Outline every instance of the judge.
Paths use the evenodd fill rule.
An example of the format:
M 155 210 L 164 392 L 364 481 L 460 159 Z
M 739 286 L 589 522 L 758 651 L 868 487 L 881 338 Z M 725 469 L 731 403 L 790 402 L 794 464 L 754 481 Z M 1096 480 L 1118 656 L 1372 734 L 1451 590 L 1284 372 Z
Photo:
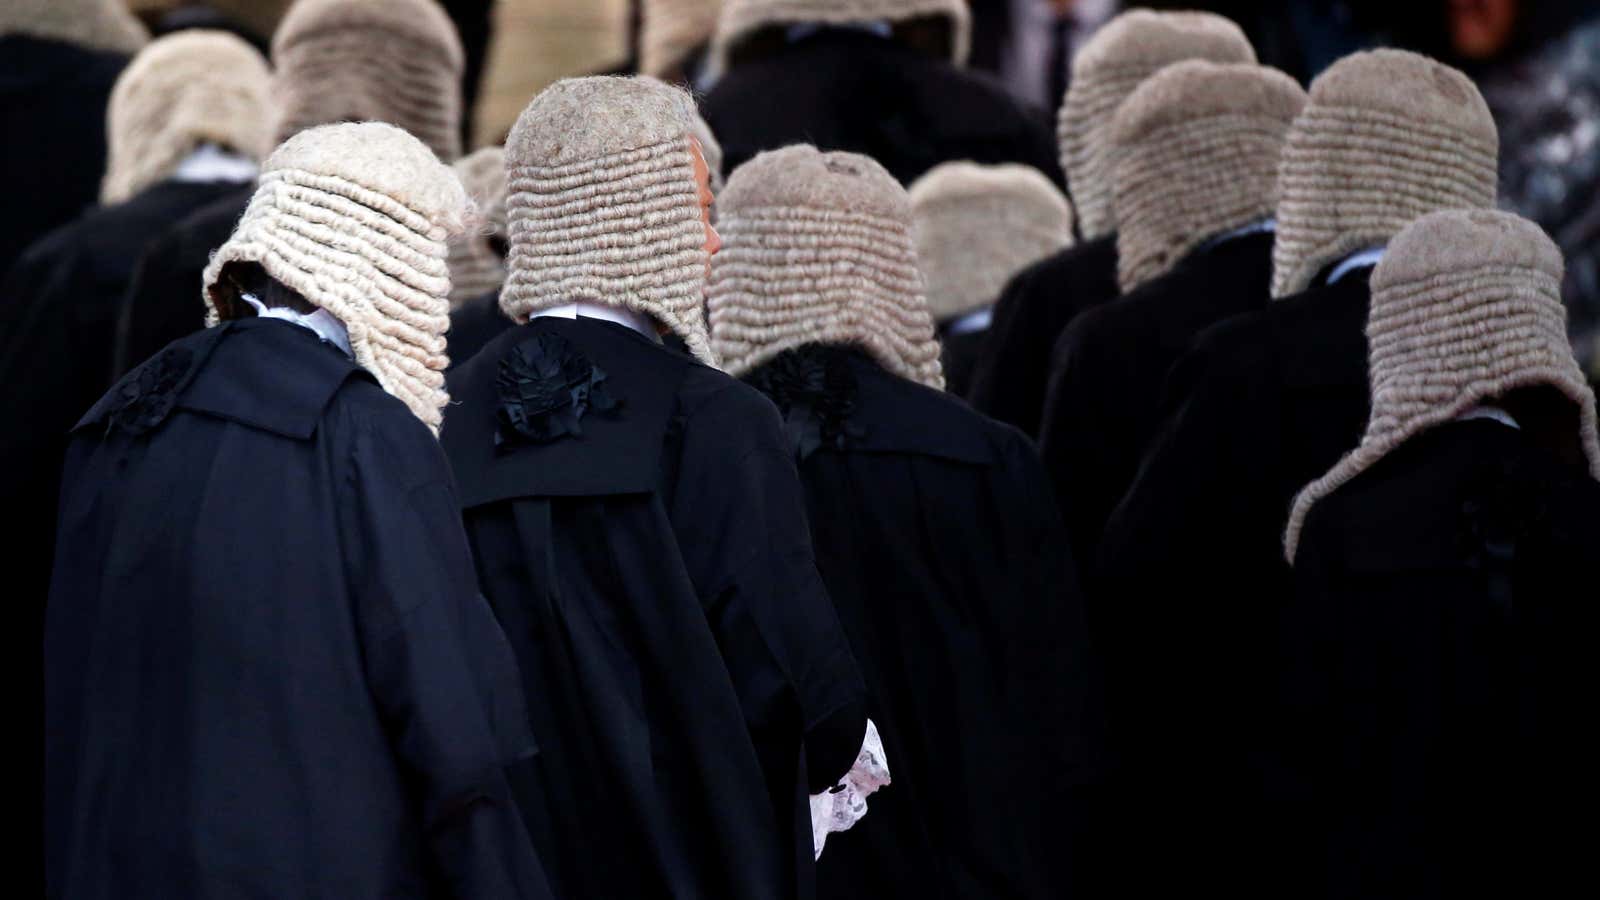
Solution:
M 1586 828 L 1570 824 L 1596 797 L 1591 765 L 1598 748 L 1590 725 L 1569 713 L 1587 701 L 1596 674 L 1591 639 L 1600 620 L 1592 601 L 1596 547 L 1600 545 L 1600 461 L 1595 402 L 1568 344 L 1559 290 L 1563 266 L 1557 246 L 1532 223 L 1501 211 L 1447 211 L 1423 217 L 1396 236 L 1373 274 L 1369 324 L 1372 412 L 1360 444 L 1296 497 L 1284 542 L 1294 566 L 1294 596 L 1286 611 L 1287 715 L 1280 721 L 1296 790 L 1283 797 L 1299 850 L 1297 880 L 1283 884 L 1280 896 L 1354 898 L 1562 895 L 1591 880 Z
M 1120 104 L 1147 78 L 1169 64 L 1193 58 L 1225 63 L 1255 63 L 1255 52 L 1238 26 L 1219 15 L 1190 12 L 1165 13 L 1135 8 L 1116 17 L 1095 34 L 1073 60 L 1070 85 L 1058 118 L 1059 149 L 1082 241 L 1021 271 L 1007 286 L 995 306 L 993 322 L 973 374 L 969 397 L 976 409 L 1037 437 L 1041 426 L 1053 347 L 1061 332 L 1077 314 L 1118 297 L 1116 225 L 1112 203 L 1113 154 L 1107 138 L 1112 118 Z
M 276 106 L 273 133 L 279 142 L 310 126 L 350 121 L 381 121 L 399 126 L 424 141 L 443 161 L 452 162 L 460 156 L 462 46 L 453 25 L 436 0 L 296 0 L 274 35 L 272 49 Z M 211 254 L 230 234 L 250 197 L 246 187 L 203 208 L 168 228 L 146 250 L 123 303 L 114 375 L 121 375 L 169 342 L 202 327 L 202 308 L 190 299 Z
M 1406 224 L 1432 211 L 1489 207 L 1494 203 L 1496 135 L 1487 107 L 1465 75 L 1417 54 L 1385 50 L 1347 56 L 1319 76 L 1285 140 L 1280 169 L 1271 302 L 1264 309 L 1229 319 L 1204 333 L 1172 369 L 1163 420 L 1128 493 L 1115 510 L 1102 537 L 1095 595 L 1129 624 L 1118 665 L 1139 679 L 1121 683 L 1138 698 L 1123 705 L 1141 715 L 1140 743 L 1159 772 L 1217 793 L 1242 823 L 1266 820 L 1249 799 L 1259 768 L 1251 759 L 1272 716 L 1271 662 L 1276 612 L 1289 596 L 1289 572 L 1281 553 L 1281 536 L 1294 493 L 1358 443 L 1367 414 L 1367 278 L 1384 245 Z M 1203 729 L 1210 737 L 1190 768 L 1172 766 L 1162 748 Z M 1227 603 L 1195 603 L 1195 584 L 1226 585 Z M 1268 829 L 1258 836 L 1269 849 L 1284 832 Z M 1270 866 L 1240 870 L 1264 875 Z
M 760 155 L 735 172 L 718 205 L 724 248 L 715 258 L 708 304 L 714 348 L 729 370 L 773 399 L 784 418 L 787 452 L 798 462 L 819 565 L 863 671 L 895 779 L 858 826 L 829 842 L 818 864 L 820 897 L 1053 897 L 1065 894 L 1088 821 L 1082 792 L 1094 779 L 1085 706 L 1089 685 L 1076 575 L 1034 451 L 1021 433 L 983 418 L 943 392 L 937 344 L 919 273 L 908 196 L 887 171 L 865 156 L 798 146 Z
M 1145 81 L 1118 110 L 1108 135 L 1115 159 L 1113 173 L 1120 300 L 1084 312 L 1065 328 L 1054 350 L 1040 445 L 1045 464 L 1058 493 L 1076 559 L 1092 560 L 1106 520 L 1133 479 L 1141 452 L 1159 421 L 1158 407 L 1167 371 L 1200 331 L 1223 318 L 1263 307 L 1268 302 L 1278 162 L 1285 134 L 1305 101 L 1305 93 L 1287 74 L 1252 64 L 1217 64 L 1196 60 L 1171 65 Z
M 205 272 L 205 297 L 212 327 L 173 344 L 119 383 L 79 422 L 69 454 L 46 636 L 46 862 L 50 896 L 549 897 L 503 769 L 533 753 L 510 648 L 475 585 L 448 467 L 432 435 L 444 405 L 445 238 L 463 225 L 469 202 L 453 173 L 416 139 L 387 124 L 363 123 L 308 130 L 274 151 L 239 227 Z
M 584 78 L 556 82 L 524 110 L 507 141 L 510 270 L 500 306 L 517 323 L 450 375 L 453 405 L 442 438 L 456 475 L 482 587 L 517 651 L 541 752 L 515 774 L 519 799 L 558 896 L 582 897 L 666 896 L 784 898 L 809 894 L 813 845 L 806 795 L 825 792 L 852 768 L 866 732 L 862 681 L 814 564 L 799 484 L 774 411 L 765 398 L 716 369 L 702 309 L 704 281 L 719 239 L 709 223 L 710 177 L 694 133 L 693 101 L 685 91 L 648 79 Z M 688 353 L 663 346 L 662 334 L 675 334 Z
M 1007 281 L 1021 268 L 1072 244 L 1072 211 L 1063 193 L 1038 171 L 1021 165 L 986 166 L 966 162 L 943 163 L 912 184 L 910 192 L 917 252 L 927 283 L 929 308 L 939 330 L 946 391 L 964 397 L 978 353 L 992 317 L 992 305 Z
M 1031 165 L 1063 183 L 1045 113 L 1021 105 L 997 82 L 965 71 L 971 17 L 964 0 L 725 0 L 708 62 L 716 80 L 702 103 L 704 114 L 724 145 L 730 172 L 759 152 L 805 141 L 825 149 L 859 152 L 877 159 L 903 184 L 908 185 L 937 164 L 954 160 Z
M 8 505 L 30 523 L 23 541 L 34 547 L 18 558 L 23 577 L 18 596 L 41 609 L 47 583 L 59 471 L 70 427 L 110 386 L 111 352 L 118 305 L 130 272 L 149 233 L 253 176 L 258 161 L 270 148 L 265 120 L 268 110 L 268 72 L 258 53 L 239 39 L 217 32 L 186 32 L 151 42 L 121 74 L 109 105 L 109 164 L 103 179 L 101 206 L 52 232 L 27 250 L 0 285 L 0 314 L 7 325 L 0 335 L 0 377 L 28 389 L 9 391 L 0 403 L 9 419 L 30 424 L 4 442 L 3 468 L 27 476 L 8 480 Z
M 51 230 L 67 222 L 96 200 L 106 155 L 106 109 L 112 87 L 130 57 L 148 41 L 148 33 L 119 0 L 8 0 L 0 6 L 0 57 L 6 61 L 0 76 L 0 140 L 0 170 L 11 176 L 6 214 L 0 221 L 0 277 L 26 247 Z

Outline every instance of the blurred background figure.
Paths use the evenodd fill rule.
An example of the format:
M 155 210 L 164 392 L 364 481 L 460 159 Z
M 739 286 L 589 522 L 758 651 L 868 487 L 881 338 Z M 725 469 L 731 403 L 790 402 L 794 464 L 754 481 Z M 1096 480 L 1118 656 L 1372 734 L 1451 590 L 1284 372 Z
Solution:
M 954 161 L 936 167 L 913 184 L 910 191 L 918 256 L 927 282 L 928 304 L 940 333 L 947 391 L 964 397 L 995 302 L 1007 281 L 1021 269 L 1072 244 L 1072 211 L 1063 193 L 1035 168 L 1011 164 L 992 166 Z
M 149 26 L 153 34 L 159 35 L 189 28 L 204 28 L 228 30 L 256 45 L 264 53 L 268 53 L 273 33 L 294 0 L 128 0 L 129 5 Z M 463 46 L 464 58 L 461 80 L 463 109 L 475 109 L 482 84 L 492 31 L 492 10 L 506 0 L 440 0 L 440 4 L 455 25 Z M 473 142 L 473 121 L 469 115 L 462 120 L 462 139 L 470 147 Z
M 1016 162 L 1035 166 L 1060 185 L 1063 179 L 1044 115 L 1018 102 L 993 80 L 964 70 L 970 35 L 970 17 L 964 0 L 789 0 L 726 0 L 712 48 L 711 66 L 718 79 L 700 106 L 723 145 L 729 172 L 761 151 L 806 142 L 827 150 L 843 150 L 870 155 L 906 185 L 940 162 L 964 159 L 986 163 Z
M 464 56 L 453 25 L 436 0 L 296 0 L 273 37 L 274 139 L 281 142 L 304 128 L 347 121 L 381 121 L 401 127 L 427 144 L 445 163 L 460 156 L 460 82 Z M 201 308 L 194 290 L 213 250 L 232 232 L 252 191 L 247 185 L 170 226 L 146 248 L 123 302 L 114 374 L 120 375 L 175 339 L 202 326 Z
M 639 72 L 671 82 L 683 83 L 698 89 L 706 88 L 708 79 L 707 58 L 724 0 L 636 0 L 640 9 L 639 38 Z
M 1553 237 L 1567 259 L 1562 295 L 1569 312 L 1569 328 L 1577 353 L 1591 380 L 1600 381 L 1600 4 L 1575 0 L 1448 0 L 1446 6 L 1450 52 L 1477 82 L 1496 119 L 1501 135 L 1500 205 L 1534 221 Z
M 1255 53 L 1238 25 L 1215 15 L 1200 13 L 1156 13 L 1143 9 L 1123 13 L 1098 32 L 1073 63 L 1073 80 L 1057 119 L 1058 152 L 1069 181 L 1069 192 L 1081 242 L 1025 269 L 1010 282 L 995 305 L 994 320 L 975 365 L 968 397 L 976 409 L 1037 437 L 1041 423 L 1052 350 L 1059 336 L 1075 316 L 1118 297 L 1116 229 L 1112 204 L 1112 157 L 1105 138 L 1118 107 L 1144 80 L 1170 64 L 1189 59 L 1254 63 Z
M 972 66 L 997 74 L 1015 97 L 1053 114 L 1063 102 L 1070 79 L 1072 59 L 1090 37 L 1120 9 L 1117 0 L 970 0 L 974 23 Z
M 30 523 L 26 541 L 52 542 L 59 467 L 70 427 L 112 384 L 112 356 L 122 294 L 147 241 L 174 220 L 254 180 L 259 160 L 271 149 L 269 75 L 265 59 L 245 42 L 222 32 L 192 31 L 157 39 L 138 54 L 117 81 L 108 110 L 109 152 L 101 190 L 104 204 L 48 234 L 25 251 L 0 284 L 0 376 L 30 389 L 4 392 L 0 406 L 14 421 L 31 423 L 6 441 L 3 465 L 6 471 L 31 473 L 29 478 L 6 480 L 8 505 Z M 38 573 L 23 579 L 17 594 L 42 603 L 50 556 L 47 551 L 19 563 L 12 571 Z
M 1148 79 L 1118 108 L 1110 129 L 1121 298 L 1082 313 L 1067 326 L 1053 349 L 1040 441 L 1041 453 L 1058 496 L 1076 559 L 1093 560 L 1103 526 L 1135 475 L 1145 445 L 1159 425 L 1162 392 L 1168 371 L 1201 331 L 1220 320 L 1264 307 L 1269 300 L 1279 159 L 1287 130 L 1305 102 L 1305 92 L 1287 75 L 1261 65 L 1190 60 L 1172 65 Z
M 6 61 L 0 76 L 0 168 L 11 181 L 5 216 L 0 217 L 0 275 L 6 271 L 19 253 L 39 236 L 64 223 L 97 198 L 105 161 L 105 109 L 115 80 L 130 56 L 149 39 L 145 30 L 117 0 L 8 0 L 0 6 L 0 57 Z

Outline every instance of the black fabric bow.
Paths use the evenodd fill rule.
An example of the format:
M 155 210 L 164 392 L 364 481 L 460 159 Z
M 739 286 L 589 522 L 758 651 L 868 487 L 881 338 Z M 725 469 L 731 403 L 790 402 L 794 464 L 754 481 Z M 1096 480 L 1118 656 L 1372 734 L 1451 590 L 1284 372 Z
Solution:
M 748 376 L 747 381 L 770 398 L 783 414 L 785 429 L 799 461 L 804 461 L 823 446 L 843 451 L 866 435 L 865 429 L 851 421 L 857 407 L 858 385 L 848 359 L 853 349 L 811 344 L 782 352 Z
M 524 444 L 546 444 L 567 436 L 582 437 L 581 420 L 590 409 L 606 413 L 615 412 L 621 405 L 606 386 L 607 375 L 565 339 L 553 332 L 541 332 L 513 346 L 501 362 L 495 383 L 501 406 L 497 413 L 498 429 L 494 439 L 497 449 L 508 450 Z
M 194 365 L 195 358 L 192 351 L 184 347 L 169 347 L 125 378 L 114 388 L 119 398 L 107 418 L 107 435 L 115 428 L 135 436 L 146 433 L 160 424 L 174 409 L 181 388 Z

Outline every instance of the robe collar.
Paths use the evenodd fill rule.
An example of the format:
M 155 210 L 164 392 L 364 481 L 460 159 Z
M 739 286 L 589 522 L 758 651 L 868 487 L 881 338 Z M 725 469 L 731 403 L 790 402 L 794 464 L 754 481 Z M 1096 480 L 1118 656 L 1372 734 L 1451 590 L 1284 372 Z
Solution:
M 124 376 L 75 426 L 74 431 L 101 424 L 110 429 L 132 422 L 136 434 L 157 426 L 175 407 L 302 440 L 310 438 L 337 390 L 351 377 L 375 378 L 304 328 L 277 319 L 257 317 L 232 321 L 200 331 L 172 344 Z

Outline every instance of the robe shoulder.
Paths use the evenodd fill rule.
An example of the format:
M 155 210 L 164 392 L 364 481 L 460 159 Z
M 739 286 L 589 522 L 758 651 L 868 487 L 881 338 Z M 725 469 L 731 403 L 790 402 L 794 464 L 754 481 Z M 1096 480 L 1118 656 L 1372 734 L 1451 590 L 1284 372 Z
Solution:
M 1110 236 L 1070 247 L 1026 268 L 1008 283 L 995 307 L 993 321 L 973 373 L 969 398 L 979 411 L 1033 434 L 1038 432 L 1044 407 L 1053 350 L 1062 331 L 1080 314 L 1117 297 L 1115 236 Z
M 1357 477 L 1317 502 L 1308 516 L 1304 542 L 1326 560 L 1337 560 L 1343 572 L 1400 572 L 1468 565 L 1472 538 L 1521 537 L 1572 549 L 1596 546 L 1600 539 L 1600 483 L 1533 446 L 1525 434 L 1495 422 L 1470 421 L 1445 424 L 1411 439 Z
M 697 428 L 720 429 L 721 440 L 708 449 L 730 452 L 771 437 L 772 428 L 757 427 L 777 416 L 765 398 L 725 374 L 617 324 L 598 320 L 542 317 L 508 329 L 448 375 L 448 387 L 453 400 L 440 437 L 461 482 L 463 501 L 469 507 L 516 497 L 579 496 L 655 492 L 663 488 L 662 472 L 671 466 L 669 447 L 692 420 Z M 583 404 L 529 401 L 544 390 L 539 366 L 548 364 L 581 375 L 589 393 Z

